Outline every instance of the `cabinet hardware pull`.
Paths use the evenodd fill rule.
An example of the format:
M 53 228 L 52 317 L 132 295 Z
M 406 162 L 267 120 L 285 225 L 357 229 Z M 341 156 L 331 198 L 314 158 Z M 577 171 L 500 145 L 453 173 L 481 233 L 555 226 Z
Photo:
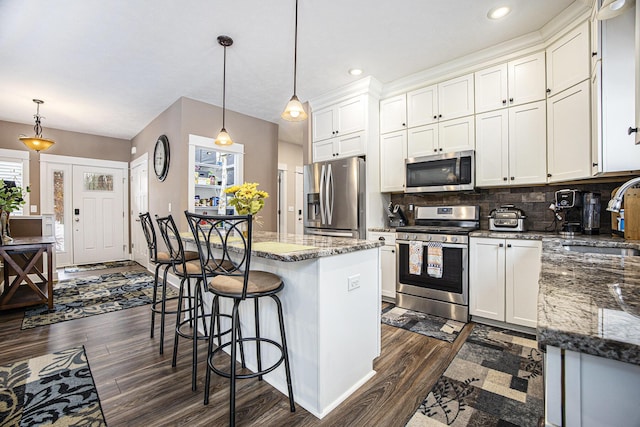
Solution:
M 402 123 L 402 126 L 405 127 L 406 125 L 406 123 Z
M 506 99 L 503 99 L 502 102 L 503 106 L 504 105 L 507 103 Z
M 503 177 L 503 181 L 507 181 L 509 179 L 506 177 L 507 176 Z
M 509 100 L 512 104 L 514 102 L 514 98 L 510 98 Z
M 437 115 L 435 115 L 434 114 L 433 119 L 437 119 Z
M 598 166 L 598 163 L 592 163 L 593 168 L 594 167 Z
M 390 251 L 393 253 L 395 253 L 395 250 Z
M 501 243 L 500 242 L 499 247 L 504 247 L 504 245 L 505 244 Z
M 435 149 L 432 151 L 437 152 L 437 149 L 433 148 Z
M 438 118 L 442 118 L 442 114 L 440 114 L 439 113 Z
M 550 87 L 549 89 L 548 87 L 546 90 L 546 93 L 550 93 L 551 91 Z
M 547 176 L 548 177 L 552 177 L 552 174 L 548 173 Z
M 443 149 L 441 148 L 439 148 L 439 151 L 443 151 Z
M 592 57 L 598 56 L 597 55 L 597 51 L 593 51 L 595 52 L 592 52 Z
M 638 127 L 634 128 L 630 127 L 628 129 L 628 135 L 631 135 L 631 133 L 637 133 L 638 131 Z
M 380 241 L 385 241 L 385 237 L 381 236 L 379 238 Z
M 513 246 L 511 244 L 507 244 L 507 248 L 511 248 Z

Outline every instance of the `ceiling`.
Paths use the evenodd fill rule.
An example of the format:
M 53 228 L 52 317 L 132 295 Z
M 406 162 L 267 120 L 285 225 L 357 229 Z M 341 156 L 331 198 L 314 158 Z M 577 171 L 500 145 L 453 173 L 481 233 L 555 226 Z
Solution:
M 293 65 L 295 0 L 251 0 L 231 1 L 209 0 L 56 0 L 0 0 L 0 120 L 33 124 L 34 98 L 44 99 L 42 108 L 44 137 L 47 127 L 127 139 L 131 139 L 164 110 L 182 96 L 222 106 L 223 49 L 217 42 L 217 36 L 223 34 L 233 38 L 234 44 L 227 49 L 227 76 L 226 105 L 228 109 L 280 124 L 279 115 L 293 92 Z M 300 0 L 299 11 L 297 94 L 303 102 L 359 79 L 348 74 L 348 68 L 359 67 L 384 84 L 510 39 L 536 31 L 572 4 L 575 0 Z M 286 124 L 279 138 L 291 142 L 300 142 L 301 125 Z M 499 5 L 510 5 L 513 11 L 501 21 L 487 19 L 487 10 Z

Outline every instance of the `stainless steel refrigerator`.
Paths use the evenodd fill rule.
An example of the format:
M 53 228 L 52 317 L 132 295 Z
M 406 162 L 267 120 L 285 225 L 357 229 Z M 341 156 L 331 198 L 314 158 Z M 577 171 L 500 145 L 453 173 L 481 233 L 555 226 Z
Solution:
M 366 195 L 365 178 L 365 159 L 357 157 L 338 160 L 314 163 L 304 167 L 304 191 L 305 195 L 304 212 L 304 234 L 310 234 L 343 237 L 366 238 L 365 211 L 365 199 Z

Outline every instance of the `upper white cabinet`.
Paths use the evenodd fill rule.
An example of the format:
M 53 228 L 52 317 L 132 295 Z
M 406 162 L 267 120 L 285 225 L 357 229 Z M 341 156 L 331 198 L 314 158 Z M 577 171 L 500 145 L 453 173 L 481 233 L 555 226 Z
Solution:
M 366 100 L 364 96 L 357 96 L 352 98 L 331 106 L 319 110 L 312 113 L 313 142 L 324 140 L 335 137 L 365 130 L 366 122 Z
M 476 115 L 476 185 L 480 187 L 535 184 L 546 183 L 546 123 L 545 100 L 505 109 L 498 110 Z
M 402 94 L 397 96 L 380 101 L 380 132 L 381 134 L 398 131 L 406 128 L 407 124 L 407 114 L 406 95 Z
M 640 144 L 640 4 L 636 4 L 635 35 L 635 123 L 630 132 L 635 134 L 635 144 Z
M 396 132 L 382 134 L 380 138 L 380 192 L 387 192 L 404 191 L 405 185 L 405 159 L 407 156 L 407 131 L 398 131 Z
M 410 127 L 421 126 L 438 122 L 438 84 L 427 87 L 412 91 L 407 94 L 408 123 Z M 466 95 L 461 95 L 461 99 L 456 101 L 462 104 L 466 101 Z
M 407 154 L 409 158 L 419 157 L 429 155 L 475 149 L 475 131 L 474 116 L 460 118 L 446 121 L 435 124 L 416 127 L 408 129 L 407 148 Z
M 586 80 L 580 84 L 547 99 L 547 116 L 548 182 L 557 182 L 583 178 L 591 176 L 591 140 L 590 111 L 591 107 L 590 100 L 590 81 Z
M 479 71 L 475 73 L 475 111 L 479 113 L 541 100 L 545 99 L 545 56 L 543 51 L 525 57 Z
M 469 241 L 469 269 L 470 273 L 469 292 L 469 307 L 471 315 L 533 328 L 537 327 L 537 305 L 538 281 L 541 265 L 541 250 L 542 246 L 541 241 L 512 239 L 478 238 L 471 237 Z
M 320 141 L 313 143 L 313 158 L 315 162 L 355 156 L 363 154 L 366 148 L 365 132 L 359 132 L 355 133 L 351 133 Z
M 589 20 L 585 22 L 572 31 L 563 36 L 547 48 L 546 53 L 546 62 L 547 92 L 549 96 L 553 96 L 564 90 L 585 80 L 590 78 L 591 62 L 590 37 L 589 28 Z

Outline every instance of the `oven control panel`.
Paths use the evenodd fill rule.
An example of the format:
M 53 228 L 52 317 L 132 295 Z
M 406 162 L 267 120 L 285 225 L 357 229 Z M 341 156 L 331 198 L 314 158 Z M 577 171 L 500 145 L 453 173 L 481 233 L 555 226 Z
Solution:
M 396 240 L 409 241 L 436 242 L 452 244 L 468 244 L 468 235 L 448 235 L 440 234 L 422 233 L 400 232 L 396 234 Z

